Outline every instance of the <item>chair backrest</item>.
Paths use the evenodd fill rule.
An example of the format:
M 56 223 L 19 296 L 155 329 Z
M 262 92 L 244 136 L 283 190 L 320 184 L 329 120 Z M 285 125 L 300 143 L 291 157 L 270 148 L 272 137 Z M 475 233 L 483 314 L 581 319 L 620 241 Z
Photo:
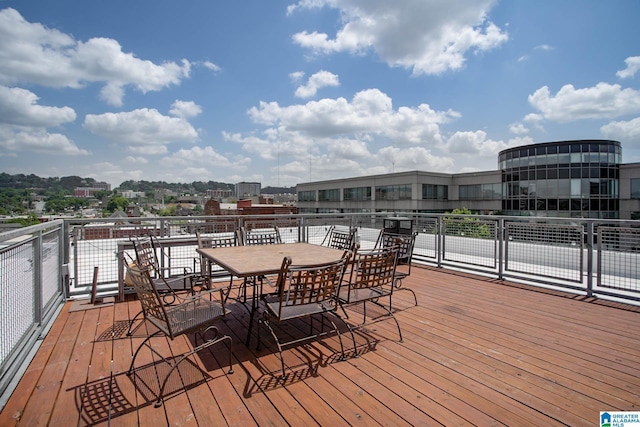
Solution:
M 197 242 L 200 249 L 205 248 L 211 248 L 228 247 L 237 246 L 237 241 L 235 236 L 224 236 L 206 237 L 202 236 L 200 232 L 196 231 Z
M 232 236 L 226 236 L 222 237 L 218 236 L 214 237 L 203 237 L 200 232 L 196 231 L 197 242 L 200 249 L 207 248 L 234 247 L 238 245 L 238 241 L 235 234 Z M 203 275 L 207 276 L 211 274 L 209 263 L 201 254 L 199 258 L 200 266 L 200 271 Z M 216 271 L 221 271 L 221 267 L 217 267 Z
M 320 303 L 326 311 L 332 311 L 336 309 L 336 303 L 348 256 L 344 256 L 338 260 L 327 263 L 315 265 L 291 265 L 292 260 L 287 255 L 283 261 L 278 277 L 277 287 L 279 294 L 280 309 L 279 318 L 284 308 L 294 306 L 300 309 L 295 311 L 300 315 L 305 315 L 304 305 L 310 305 L 316 307 Z
M 392 246 L 375 249 L 370 251 L 362 251 L 355 254 L 352 265 L 350 277 L 348 282 L 351 289 L 377 288 L 382 293 L 389 293 L 393 290 L 393 285 L 399 250 L 399 246 Z
M 352 250 L 356 241 L 356 236 L 357 228 L 351 228 L 347 231 L 338 229 L 334 226 L 332 226 L 327 233 L 322 243 L 323 246 L 327 246 L 333 248 L 345 250 Z
M 171 326 L 168 320 L 164 304 L 149 274 L 149 270 L 134 264 L 126 265 L 127 276 L 136 293 L 141 305 L 144 316 L 148 320 L 161 330 L 167 335 L 172 336 Z
M 281 235 L 277 226 L 270 228 L 252 229 L 250 230 L 245 228 L 241 229 L 241 233 L 243 245 L 259 245 L 278 244 L 282 243 Z
M 149 274 L 154 277 L 162 275 L 160 269 L 157 259 L 156 250 L 150 237 L 141 237 L 134 239 L 134 248 L 136 256 L 137 265 L 143 270 L 148 271 Z
M 417 231 L 410 234 L 402 234 L 392 233 L 382 230 L 375 245 L 376 248 L 381 248 L 398 246 L 398 263 L 403 264 L 410 264 L 412 259 L 416 236 L 417 236 Z

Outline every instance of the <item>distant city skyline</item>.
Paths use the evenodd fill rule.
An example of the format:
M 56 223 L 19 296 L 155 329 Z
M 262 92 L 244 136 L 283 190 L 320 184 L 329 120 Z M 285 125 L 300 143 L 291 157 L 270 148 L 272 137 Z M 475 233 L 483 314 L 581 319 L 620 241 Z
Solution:
M 640 2 L 581 0 L 518 2 L 486 0 L 400 0 L 392 2 L 328 0 L 214 2 L 195 0 L 186 4 L 161 0 L 133 2 L 34 1 L 2 0 L 0 10 L 0 172 L 34 174 L 43 177 L 80 176 L 110 183 L 114 189 L 127 180 L 179 182 L 212 181 L 227 183 L 260 181 L 263 186 L 292 187 L 298 183 L 415 170 L 451 173 L 496 170 L 498 151 L 521 145 L 573 139 L 612 139 L 622 142 L 624 163 L 640 162 L 640 25 Z

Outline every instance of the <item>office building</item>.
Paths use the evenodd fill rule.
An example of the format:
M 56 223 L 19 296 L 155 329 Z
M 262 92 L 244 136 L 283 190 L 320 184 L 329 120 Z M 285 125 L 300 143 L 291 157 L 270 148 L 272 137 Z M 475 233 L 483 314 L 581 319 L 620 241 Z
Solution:
M 236 193 L 236 198 L 241 199 L 248 198 L 254 196 L 259 196 L 261 193 L 261 183 L 257 182 L 240 182 L 235 185 Z
M 297 186 L 299 213 L 362 212 L 396 212 L 441 213 L 463 208 L 479 213 L 496 213 L 510 215 L 591 218 L 640 219 L 640 163 L 622 164 L 621 144 L 617 141 L 603 140 L 579 140 L 540 143 L 503 150 L 498 156 L 499 170 L 454 174 L 414 171 L 304 183 Z

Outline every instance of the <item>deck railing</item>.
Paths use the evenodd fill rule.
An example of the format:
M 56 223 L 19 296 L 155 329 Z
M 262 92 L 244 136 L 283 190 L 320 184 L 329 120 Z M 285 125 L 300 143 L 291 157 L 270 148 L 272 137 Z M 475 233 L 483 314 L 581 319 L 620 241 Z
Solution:
M 60 220 L 4 233 L 0 235 L 0 396 L 16 376 L 24 358 L 36 345 L 38 340 L 42 339 L 48 323 L 56 313 L 64 299 L 65 282 L 62 278 L 67 276 L 65 269 L 65 252 L 64 221 Z
M 99 219 L 79 219 L 57 220 L 0 234 L 0 395 L 8 387 L 22 360 L 42 336 L 48 322 L 65 299 L 87 297 L 91 291 L 94 267 L 99 267 L 98 292 L 104 294 L 125 293 L 123 263 L 133 255 L 132 239 L 137 236 L 155 235 L 162 244 L 161 261 L 165 267 L 178 273 L 185 268 L 198 269 L 195 261 L 196 229 L 206 235 L 232 233 L 239 226 L 254 228 L 277 225 L 285 242 L 306 242 L 320 244 L 331 226 L 356 227 L 358 241 L 363 249 L 373 248 L 386 217 L 401 216 L 411 219 L 413 231 L 418 231 L 414 253 L 414 263 L 471 271 L 495 277 L 568 290 L 596 297 L 614 298 L 629 302 L 640 301 L 640 221 L 626 221 L 522 217 L 368 213 L 364 214 L 302 214 L 296 215 L 132 218 L 125 220 Z

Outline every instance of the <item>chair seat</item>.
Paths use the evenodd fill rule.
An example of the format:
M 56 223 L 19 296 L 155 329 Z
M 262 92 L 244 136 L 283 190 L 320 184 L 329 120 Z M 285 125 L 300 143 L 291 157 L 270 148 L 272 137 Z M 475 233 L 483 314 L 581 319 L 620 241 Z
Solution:
M 184 276 L 164 278 L 152 278 L 153 283 L 157 290 L 161 292 L 171 290 L 186 290 L 187 288 L 185 284 L 188 276 Z
M 198 299 L 194 301 L 167 308 L 167 315 L 174 329 L 174 334 L 180 334 L 193 328 L 208 323 L 212 323 L 230 312 L 225 313 L 222 306 L 218 303 L 204 299 Z
M 340 290 L 339 297 L 342 302 L 353 303 L 362 301 L 369 300 L 380 297 L 389 295 L 389 291 L 382 288 L 373 288 L 351 289 L 346 288 Z
M 334 310 L 334 306 L 323 302 L 315 304 L 297 305 L 282 305 L 282 310 L 280 313 L 280 300 L 278 295 L 266 295 L 263 299 L 267 308 L 274 314 L 281 313 L 279 320 L 286 320 L 325 312 Z

